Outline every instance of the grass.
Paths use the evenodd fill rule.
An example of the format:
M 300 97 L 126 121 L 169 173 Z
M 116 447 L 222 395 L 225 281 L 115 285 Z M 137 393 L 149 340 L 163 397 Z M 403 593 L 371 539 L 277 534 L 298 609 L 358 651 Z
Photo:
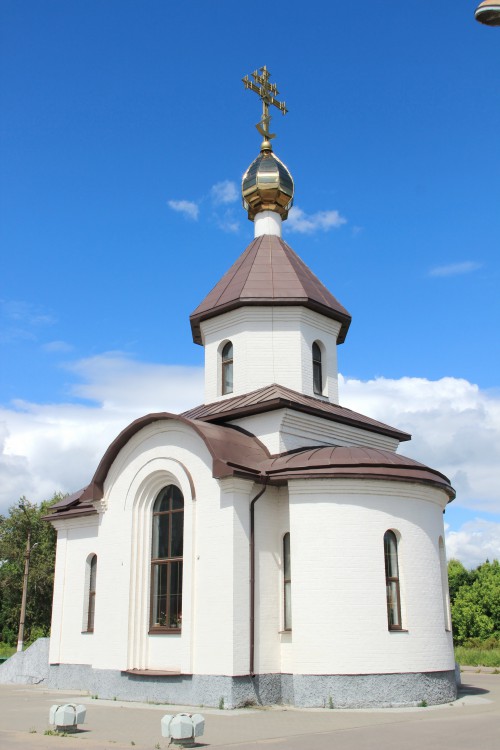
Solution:
M 493 648 L 488 648 L 464 646 L 459 646 L 455 647 L 455 660 L 461 665 L 470 666 L 480 666 L 496 668 L 500 668 L 500 646 Z
M 15 646 L 11 646 L 8 644 L 2 641 L 0 641 L 0 658 L 10 657 L 11 656 L 16 652 L 16 648 Z

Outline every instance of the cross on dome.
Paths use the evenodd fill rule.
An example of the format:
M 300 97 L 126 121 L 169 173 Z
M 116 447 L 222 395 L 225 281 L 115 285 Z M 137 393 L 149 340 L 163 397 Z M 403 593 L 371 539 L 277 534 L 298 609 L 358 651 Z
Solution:
M 270 71 L 264 66 L 250 74 L 253 80 L 247 75 L 242 80 L 246 88 L 258 94 L 262 102 L 263 109 L 261 121 L 255 126 L 263 138 L 259 155 L 252 163 L 245 173 L 242 180 L 242 193 L 243 205 L 251 221 L 255 221 L 255 237 L 264 234 L 275 234 L 281 237 L 281 222 L 286 219 L 293 202 L 294 186 L 292 177 L 288 169 L 273 152 L 271 141 L 275 136 L 270 130 L 270 121 L 269 106 L 274 106 L 284 114 L 288 112 L 285 102 L 281 102 L 276 98 L 279 93 L 276 83 L 270 83 Z
M 269 83 L 271 73 L 266 66 L 259 68 L 261 75 L 256 69 L 251 75 L 255 81 L 252 81 L 247 74 L 242 80 L 246 88 L 258 94 L 261 99 L 263 106 L 263 112 L 260 122 L 255 126 L 264 139 L 268 141 L 275 137 L 275 134 L 271 134 L 269 130 L 271 115 L 269 115 L 269 106 L 272 105 L 277 108 L 285 115 L 288 111 L 284 102 L 280 102 L 275 98 L 279 93 L 276 83 Z

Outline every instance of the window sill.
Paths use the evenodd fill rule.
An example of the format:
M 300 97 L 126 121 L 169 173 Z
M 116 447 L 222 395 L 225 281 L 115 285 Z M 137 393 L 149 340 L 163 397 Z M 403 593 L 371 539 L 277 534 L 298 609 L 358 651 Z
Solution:
M 82 633 L 80 634 L 85 635 L 92 635 L 94 634 L 94 630 L 85 630 L 80 632 Z
M 408 629 L 398 628 L 389 628 L 388 631 L 390 633 L 408 633 L 409 631 Z
M 181 635 L 181 628 L 154 627 L 149 629 L 148 634 L 151 635 L 176 634 Z
M 130 669 L 126 670 L 122 670 L 122 674 L 128 674 L 133 676 L 152 677 L 150 678 L 162 677 L 166 677 L 179 676 L 182 674 L 180 670 L 161 670 L 139 669 Z

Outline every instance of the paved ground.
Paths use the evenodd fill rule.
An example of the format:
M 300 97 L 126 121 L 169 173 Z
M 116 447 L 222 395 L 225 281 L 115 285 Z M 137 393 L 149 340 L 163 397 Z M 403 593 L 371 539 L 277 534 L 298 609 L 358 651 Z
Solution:
M 205 735 L 200 740 L 199 747 L 241 750 L 393 750 L 500 750 L 500 675 L 484 673 L 468 673 L 461 675 L 465 685 L 458 700 L 445 706 L 407 709 L 364 710 L 312 709 L 303 710 L 282 708 L 227 711 L 201 709 L 206 719 Z M 182 708 L 113 701 L 94 700 L 86 694 L 73 691 L 49 691 L 40 686 L 0 685 L 0 750 L 102 750 L 130 748 L 134 746 L 139 750 L 167 749 L 168 741 L 160 737 L 160 719 L 166 713 L 177 713 Z M 75 736 L 47 736 L 49 708 L 53 703 L 78 702 L 87 705 L 87 722 Z

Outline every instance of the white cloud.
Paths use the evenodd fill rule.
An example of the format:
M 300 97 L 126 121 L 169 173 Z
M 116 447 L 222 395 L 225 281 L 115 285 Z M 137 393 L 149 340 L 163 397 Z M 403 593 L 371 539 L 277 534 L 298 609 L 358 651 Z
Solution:
M 237 201 L 240 195 L 235 182 L 228 180 L 224 180 L 213 185 L 210 192 L 211 198 L 216 205 L 223 205 L 233 203 Z
M 36 502 L 48 498 L 56 491 L 70 492 L 88 484 L 106 448 L 121 430 L 138 416 L 155 411 L 181 412 L 203 401 L 203 368 L 160 365 L 137 362 L 119 354 L 105 354 L 73 363 L 70 368 L 82 379 L 72 390 L 73 397 L 89 400 L 94 403 L 66 403 L 40 404 L 17 401 L 10 407 L 0 407 L 0 514 L 23 495 Z
M 68 343 L 60 340 L 56 340 L 43 344 L 41 348 L 45 351 L 49 353 L 63 353 L 68 352 L 73 350 L 73 346 Z
M 52 324 L 56 322 L 53 316 L 30 302 L 15 300 L 0 300 L 0 310 L 1 316 L 16 322 L 35 326 Z
M 14 341 L 21 340 L 35 340 L 37 337 L 35 331 L 41 327 L 54 324 L 56 321 L 54 317 L 46 311 L 31 303 L 25 301 L 0 299 L 0 344 L 9 344 Z
M 500 524 L 477 518 L 463 524 L 458 531 L 449 531 L 446 535 L 446 547 L 448 559 L 454 558 L 458 559 L 468 568 L 476 567 L 487 559 L 491 560 L 500 559 Z
M 484 391 L 466 380 L 448 377 L 435 381 L 419 378 L 404 377 L 395 381 L 381 377 L 365 382 L 341 377 L 340 382 L 342 404 L 413 434 L 411 442 L 402 444 L 400 451 L 441 471 L 449 477 L 458 493 L 456 503 L 473 510 L 500 513 L 500 397 L 499 393 Z
M 197 220 L 199 215 L 199 207 L 197 203 L 191 201 L 183 200 L 170 200 L 166 202 L 171 209 L 184 215 L 184 216 L 193 220 Z
M 433 267 L 429 272 L 429 276 L 440 277 L 445 277 L 455 275 L 460 275 L 470 273 L 479 269 L 483 266 L 481 263 L 470 261 L 457 263 L 443 266 Z
M 125 426 L 139 416 L 154 411 L 181 412 L 203 401 L 203 369 L 199 367 L 170 366 L 139 362 L 118 353 L 107 353 L 71 363 L 68 368 L 77 380 L 66 403 L 40 404 L 17 401 L 8 407 L 0 407 L 0 514 L 23 494 L 35 501 L 50 497 L 54 491 L 71 492 L 88 483 L 108 445 Z M 500 394 L 483 390 L 463 379 L 449 378 L 433 381 L 420 378 L 357 380 L 340 376 L 341 404 L 414 434 L 413 439 L 399 450 L 441 471 L 449 476 L 458 493 L 455 504 L 480 512 L 500 513 Z M 478 518 L 448 533 L 448 557 L 456 556 L 469 566 L 479 565 L 487 556 L 491 559 L 500 555 L 500 524 Z
M 285 226 L 292 232 L 307 233 L 312 233 L 320 230 L 325 231 L 334 228 L 338 228 L 347 223 L 347 220 L 336 210 L 332 210 L 320 211 L 313 214 L 307 214 L 296 205 L 290 209 L 288 216 L 288 220 Z

